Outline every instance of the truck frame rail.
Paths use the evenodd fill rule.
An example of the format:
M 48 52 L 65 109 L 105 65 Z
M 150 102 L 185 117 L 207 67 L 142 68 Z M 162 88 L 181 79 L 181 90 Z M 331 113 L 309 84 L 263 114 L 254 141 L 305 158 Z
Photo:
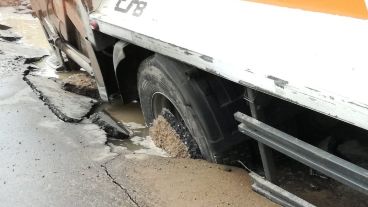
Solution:
M 240 122 L 239 129 L 241 132 L 261 143 L 282 153 L 316 170 L 326 175 L 367 195 L 368 195 L 368 170 L 365 169 L 331 154 L 323 150 L 313 146 L 303 141 L 278 130 L 249 116 L 239 112 L 235 113 L 235 119 Z

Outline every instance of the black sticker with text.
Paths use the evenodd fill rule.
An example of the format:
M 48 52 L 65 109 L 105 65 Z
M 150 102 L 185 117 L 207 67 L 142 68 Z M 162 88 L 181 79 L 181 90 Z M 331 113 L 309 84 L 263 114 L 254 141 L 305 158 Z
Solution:
M 143 11 L 146 7 L 147 6 L 147 2 L 139 0 L 119 0 L 116 5 L 115 8 L 115 10 L 121 12 L 126 13 L 133 9 L 133 15 L 138 17 L 138 16 L 142 15 Z

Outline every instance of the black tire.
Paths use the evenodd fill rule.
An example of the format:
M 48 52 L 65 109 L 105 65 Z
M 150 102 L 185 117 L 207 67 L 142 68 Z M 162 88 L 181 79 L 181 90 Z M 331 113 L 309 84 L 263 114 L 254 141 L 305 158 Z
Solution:
M 138 73 L 138 90 L 143 114 L 146 122 L 149 126 L 160 112 L 157 108 L 161 109 L 165 104 L 166 108 L 173 108 L 172 113 L 177 113 L 184 122 L 190 133 L 197 143 L 204 158 L 210 161 L 220 162 L 221 154 L 232 145 L 239 143 L 241 140 L 235 135 L 240 134 L 237 130 L 237 125 L 233 117 L 233 113 L 239 109 L 233 107 L 235 103 L 238 99 L 233 94 L 228 94 L 225 86 L 219 78 L 208 74 L 195 68 L 161 55 L 156 54 L 143 62 L 140 67 Z M 238 89 L 231 88 L 232 92 L 238 91 Z M 228 100 L 228 97 L 235 97 L 232 99 Z M 161 104 L 165 101 L 170 103 Z M 162 99 L 162 101 L 157 101 L 157 99 Z

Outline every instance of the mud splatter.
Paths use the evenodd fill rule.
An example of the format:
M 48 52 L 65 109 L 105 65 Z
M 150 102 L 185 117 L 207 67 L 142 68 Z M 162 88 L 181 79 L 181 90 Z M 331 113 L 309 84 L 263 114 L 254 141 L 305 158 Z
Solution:
M 182 142 L 179 136 L 163 116 L 159 116 L 153 123 L 153 125 L 150 129 L 150 135 L 152 139 L 156 145 L 157 146 L 165 150 L 171 157 L 180 158 L 190 158 L 190 155 L 188 151 L 188 147 Z

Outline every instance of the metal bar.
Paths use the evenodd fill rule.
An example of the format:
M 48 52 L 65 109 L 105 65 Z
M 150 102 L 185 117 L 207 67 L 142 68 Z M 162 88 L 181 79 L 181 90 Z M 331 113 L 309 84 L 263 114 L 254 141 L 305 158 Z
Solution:
M 68 58 L 70 58 L 74 61 L 81 67 L 86 70 L 89 74 L 93 75 L 93 69 L 90 64 L 91 63 L 89 59 L 77 50 L 67 43 L 63 42 L 61 39 L 57 39 L 55 43 L 55 45 L 59 48 L 66 54 Z
M 91 62 L 91 66 L 93 70 L 93 72 L 96 82 L 99 94 L 102 101 L 108 102 L 109 100 L 108 93 L 106 87 L 105 81 L 102 74 L 101 68 L 98 62 L 96 54 L 93 48 L 91 43 L 89 41 L 85 40 L 86 45 L 86 49 Z
M 276 181 L 275 176 L 275 166 L 273 161 L 273 157 L 271 149 L 260 142 L 258 142 L 258 146 L 261 157 L 262 163 L 264 170 L 266 179 L 273 183 L 277 182 Z
M 253 172 L 249 173 L 249 174 L 253 181 L 252 188 L 255 191 L 276 203 L 286 207 L 315 207 L 315 205 L 311 204 L 308 202 L 285 190 L 279 187 L 264 179 L 260 176 Z
M 320 172 L 330 177 L 363 193 L 368 195 L 368 170 L 367 170 L 333 155 L 325 151 L 311 145 L 305 142 L 269 126 L 253 118 L 239 112 L 235 113 L 235 119 L 240 122 L 239 129 L 241 132 L 270 147 Z
M 262 163 L 264 169 L 265 177 L 271 182 L 276 182 L 275 177 L 275 164 L 274 166 L 272 151 L 266 146 L 260 142 L 258 142 L 258 146 L 261 157 Z M 249 88 L 247 88 L 247 94 L 249 102 L 252 117 L 258 120 L 261 120 L 262 114 L 261 116 L 258 112 L 257 107 L 255 102 L 256 98 L 253 90 Z

